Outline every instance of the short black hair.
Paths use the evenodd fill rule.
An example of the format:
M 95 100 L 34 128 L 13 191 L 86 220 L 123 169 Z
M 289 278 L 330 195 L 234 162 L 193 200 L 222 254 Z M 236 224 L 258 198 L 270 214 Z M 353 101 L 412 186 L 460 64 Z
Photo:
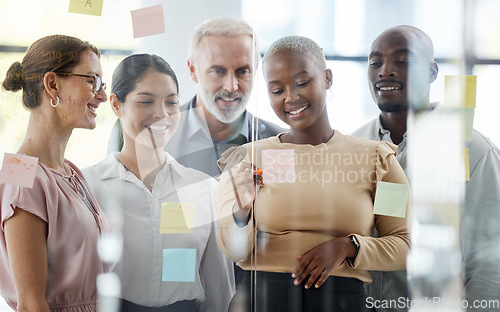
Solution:
M 134 54 L 127 57 L 120 62 L 114 72 L 112 78 L 112 86 L 111 93 L 114 93 L 120 103 L 124 102 L 127 95 L 133 90 L 134 90 L 138 81 L 147 71 L 152 70 L 169 75 L 175 81 L 177 92 L 179 92 L 178 80 L 174 72 L 171 67 L 164 59 L 159 56 L 151 54 Z

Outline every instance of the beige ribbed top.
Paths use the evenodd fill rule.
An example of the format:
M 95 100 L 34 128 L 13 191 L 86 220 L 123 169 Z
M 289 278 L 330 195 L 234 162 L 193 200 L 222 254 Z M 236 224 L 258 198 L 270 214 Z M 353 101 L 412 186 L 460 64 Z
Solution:
M 337 131 L 327 143 L 317 145 L 281 143 L 278 136 L 254 142 L 254 150 L 252 158 L 252 143 L 228 150 L 219 161 L 221 168 L 233 167 L 244 159 L 262 168 L 262 150 L 293 150 L 294 183 L 267 183 L 260 187 L 257 193 L 250 222 L 245 227 L 238 227 L 232 215 L 232 209 L 236 202 L 235 195 L 229 174 L 225 171 L 220 178 L 218 201 L 222 218 L 218 234 L 219 246 L 227 256 L 245 270 L 256 269 L 260 271 L 291 273 L 298 264 L 296 258 L 317 245 L 336 237 L 355 235 L 361 245 L 353 269 L 345 262 L 331 275 L 357 278 L 367 283 L 372 281 L 367 270 L 380 270 L 385 271 L 405 269 L 410 237 L 409 232 L 410 203 L 408 199 L 406 218 L 393 217 L 372 214 L 377 181 L 408 184 L 406 177 L 394 155 L 396 147 L 389 143 L 371 141 L 344 135 Z M 276 175 L 280 167 L 276 163 L 287 161 L 283 158 L 274 160 L 276 164 L 266 171 Z M 371 237 L 374 225 L 381 238 Z M 252 251 L 256 251 L 256 262 L 251 261 Z M 256 245 L 254 241 L 255 227 L 257 240 Z

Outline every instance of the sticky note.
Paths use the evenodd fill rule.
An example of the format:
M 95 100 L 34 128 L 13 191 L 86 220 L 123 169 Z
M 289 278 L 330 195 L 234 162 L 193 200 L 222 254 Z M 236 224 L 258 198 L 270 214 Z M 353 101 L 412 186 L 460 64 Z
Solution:
M 373 213 L 376 214 L 404 218 L 406 214 L 406 210 L 409 191 L 408 185 L 378 181 L 377 186 L 374 204 Z
M 470 149 L 466 148 L 464 150 L 465 171 L 465 179 L 466 181 L 470 181 L 470 177 L 469 160 L 469 150 Z
M 162 5 L 153 6 L 144 8 L 131 11 L 132 20 L 133 28 L 133 37 L 136 38 L 158 34 L 165 32 L 165 27 L 163 9 Z
M 38 158 L 25 155 L 17 154 L 13 154 L 5 153 L 3 161 L 2 169 L 0 171 L 0 182 L 2 183 L 16 185 L 29 188 L 33 187 L 34 180 L 36 173 L 38 161 Z
M 444 100 L 444 105 L 448 106 L 461 107 L 476 108 L 476 94 L 477 76 L 473 75 L 445 75 Z
M 101 16 L 102 12 L 103 2 L 105 0 L 70 0 L 69 11 L 71 13 L 76 13 L 90 15 Z
M 262 150 L 262 169 L 263 173 L 262 175 L 264 184 L 273 183 L 293 183 L 296 181 L 295 164 L 295 157 L 293 149 L 282 149 L 278 150 Z
M 195 278 L 196 264 L 196 249 L 180 248 L 178 249 L 171 248 L 167 249 L 163 249 L 163 260 L 162 277 L 162 281 L 179 282 L 194 282 Z
M 190 233 L 192 232 L 194 217 L 194 202 L 168 202 L 166 203 L 162 203 L 161 210 L 160 233 Z
M 472 134 L 474 115 L 474 108 L 463 107 L 461 108 L 463 121 L 464 128 L 463 126 L 464 132 L 464 139 L 468 141 L 472 139 Z

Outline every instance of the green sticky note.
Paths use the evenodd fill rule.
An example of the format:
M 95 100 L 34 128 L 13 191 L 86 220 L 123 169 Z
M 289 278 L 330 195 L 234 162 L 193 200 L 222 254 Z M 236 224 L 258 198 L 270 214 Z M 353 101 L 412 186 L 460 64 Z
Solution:
M 470 176 L 469 159 L 469 150 L 470 149 L 466 148 L 464 150 L 465 171 L 465 175 L 466 181 L 470 181 Z
M 101 16 L 102 12 L 103 2 L 105 0 L 70 0 L 69 11 L 70 13 L 74 13 L 90 15 Z
M 176 249 L 172 248 L 170 249 L 163 249 L 163 260 L 162 277 L 162 281 L 177 282 L 195 282 L 196 260 L 196 249 L 182 248 Z
M 461 109 L 462 113 L 464 129 L 464 139 L 468 141 L 472 139 L 472 134 L 474 115 L 474 108 L 462 107 Z
M 165 203 L 162 203 L 161 210 L 160 229 L 160 233 L 192 233 L 193 224 L 194 218 L 194 203 L 190 202 L 169 202 Z
M 406 210 L 409 191 L 409 186 L 405 184 L 401 184 L 378 181 L 377 186 L 374 204 L 373 213 L 376 214 L 397 217 L 404 218 L 406 214 Z
M 448 106 L 461 107 L 476 108 L 476 94 L 477 76 L 473 75 L 446 75 L 445 78 L 444 95 L 445 93 L 444 101 L 444 105 Z

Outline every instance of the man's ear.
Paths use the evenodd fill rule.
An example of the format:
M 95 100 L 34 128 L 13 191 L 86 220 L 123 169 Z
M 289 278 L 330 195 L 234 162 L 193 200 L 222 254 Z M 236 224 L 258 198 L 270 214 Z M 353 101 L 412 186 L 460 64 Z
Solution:
M 434 82 L 437 78 L 439 69 L 438 66 L 439 65 L 435 62 L 434 61 L 431 65 L 429 75 L 429 81 L 430 83 Z
M 112 93 L 109 98 L 109 99 L 111 106 L 112 109 L 114 113 L 117 117 L 122 117 L 122 111 L 121 113 L 122 107 L 122 106 L 119 102 L 115 93 Z
M 325 70 L 326 85 L 326 89 L 330 89 L 332 85 L 333 78 L 332 76 L 332 72 L 329 68 Z
M 197 84 L 199 82 L 198 79 L 196 71 L 196 67 L 195 67 L 194 63 L 192 63 L 189 59 L 187 62 L 190 73 L 190 75 L 193 81 Z
M 48 93 L 49 97 L 55 100 L 58 95 L 58 94 L 60 88 L 59 81 L 57 75 L 53 72 L 49 72 L 45 73 L 43 80 L 44 88 L 47 93 Z

